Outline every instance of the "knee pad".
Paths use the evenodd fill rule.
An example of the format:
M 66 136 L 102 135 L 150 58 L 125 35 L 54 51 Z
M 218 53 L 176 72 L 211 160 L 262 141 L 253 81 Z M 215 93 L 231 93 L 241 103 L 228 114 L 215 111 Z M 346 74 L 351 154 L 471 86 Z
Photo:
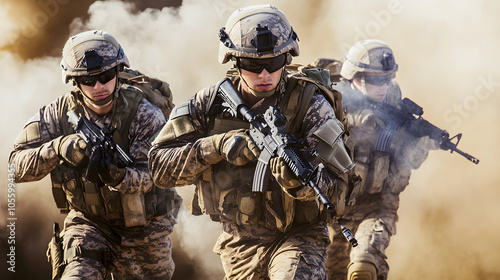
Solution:
M 376 280 L 377 278 L 377 274 L 375 265 L 371 263 L 365 262 L 354 262 L 349 266 L 348 271 L 348 275 L 347 279 L 350 280 Z

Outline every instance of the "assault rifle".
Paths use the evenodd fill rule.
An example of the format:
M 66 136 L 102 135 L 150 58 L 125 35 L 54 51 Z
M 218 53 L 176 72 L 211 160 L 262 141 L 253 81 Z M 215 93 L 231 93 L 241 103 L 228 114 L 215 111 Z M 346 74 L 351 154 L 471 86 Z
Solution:
M 291 170 L 302 184 L 310 187 L 316 192 L 318 199 L 326 208 L 330 213 L 334 214 L 335 210 L 333 205 L 318 186 L 317 182 L 324 165 L 320 164 L 315 168 L 313 168 L 298 149 L 304 146 L 305 141 L 299 141 L 292 135 L 286 133 L 285 128 L 287 120 L 278 106 L 270 106 L 263 115 L 253 113 L 250 109 L 243 101 L 229 79 L 225 77 L 217 86 L 217 95 L 221 97 L 223 101 L 227 103 L 234 115 L 250 123 L 250 136 L 261 151 L 254 174 L 252 191 L 257 192 L 266 192 L 270 174 L 269 163 L 271 158 L 278 157 L 283 159 Z M 341 225 L 342 232 L 353 247 L 357 246 L 357 242 L 350 230 Z M 228 158 L 234 157 L 229 148 Z
M 400 109 L 399 109 L 384 102 L 374 105 L 376 114 L 393 133 L 400 127 L 405 127 L 405 130 L 411 135 L 417 138 L 428 136 L 437 142 L 442 150 L 450 150 L 450 153 L 456 152 L 475 164 L 479 163 L 478 159 L 458 149 L 457 146 L 461 139 L 462 134 L 460 133 L 450 138 L 449 133 L 439 128 L 422 118 L 423 110 L 424 109 L 408 98 L 405 98 L 399 102 Z M 376 149 L 383 151 L 388 148 L 392 137 L 383 137 L 384 133 L 383 131 L 381 135 L 377 140 Z
M 93 122 L 83 116 L 79 118 L 74 111 L 68 111 L 67 113 L 69 122 L 74 125 L 75 131 L 82 135 L 87 144 L 91 146 L 91 153 L 89 157 L 89 162 L 85 177 L 92 182 L 99 182 L 98 169 L 112 162 L 119 167 L 124 167 L 131 166 L 134 162 L 130 155 L 119 145 L 114 142 L 112 136 L 114 132 L 114 129 L 102 129 Z

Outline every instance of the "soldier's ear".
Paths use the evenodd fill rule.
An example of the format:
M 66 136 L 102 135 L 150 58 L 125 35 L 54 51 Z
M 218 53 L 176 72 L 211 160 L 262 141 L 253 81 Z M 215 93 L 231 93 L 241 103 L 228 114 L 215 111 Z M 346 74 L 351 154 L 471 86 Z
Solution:
M 288 51 L 286 54 L 286 65 L 287 65 L 291 64 L 292 60 L 292 56 Z

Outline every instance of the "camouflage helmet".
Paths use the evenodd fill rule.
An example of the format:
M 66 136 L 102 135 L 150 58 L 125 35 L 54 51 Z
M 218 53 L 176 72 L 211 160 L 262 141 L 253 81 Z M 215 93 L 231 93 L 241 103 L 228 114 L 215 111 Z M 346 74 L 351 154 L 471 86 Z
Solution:
M 262 58 L 268 58 L 277 56 L 288 52 L 293 56 L 299 56 L 298 38 L 286 16 L 282 11 L 270 5 L 255 5 L 236 10 L 229 18 L 225 27 L 221 28 L 219 34 L 220 41 L 219 50 L 219 62 L 223 64 L 235 57 Z
M 340 73 L 343 78 L 350 80 L 358 73 L 363 72 L 389 74 L 394 73 L 398 70 L 398 66 L 395 62 L 392 50 L 391 50 L 386 43 L 380 40 L 372 39 L 357 42 L 350 48 L 345 57 Z
M 105 31 L 99 30 L 92 30 L 83 32 L 69 38 L 63 49 L 61 64 L 63 82 L 66 83 L 74 76 L 80 76 L 91 75 L 103 72 L 117 66 L 124 66 L 129 67 L 129 63 L 128 59 L 120 45 L 114 37 Z

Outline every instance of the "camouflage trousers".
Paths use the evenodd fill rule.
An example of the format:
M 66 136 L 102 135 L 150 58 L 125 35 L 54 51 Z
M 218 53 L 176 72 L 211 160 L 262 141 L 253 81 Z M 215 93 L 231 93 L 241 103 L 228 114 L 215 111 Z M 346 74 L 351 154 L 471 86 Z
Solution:
M 399 198 L 395 196 L 390 196 L 383 204 L 379 201 L 369 202 L 359 207 L 356 215 L 363 213 L 368 213 L 362 218 L 358 216 L 352 216 L 348 218 L 340 220 L 342 224 L 350 229 L 353 233 L 358 242 L 358 247 L 353 247 L 345 239 L 338 225 L 329 226 L 331 242 L 327 249 L 328 257 L 326 264 L 327 274 L 329 280 L 339 280 L 347 279 L 347 273 L 349 264 L 355 262 L 369 262 L 374 264 L 377 270 L 377 279 L 387 279 L 389 268 L 385 251 L 389 245 L 390 239 L 392 235 L 396 234 L 397 210 L 399 203 Z M 380 210 L 380 204 L 385 206 Z M 368 211 L 372 208 L 372 212 Z
M 321 280 L 326 279 L 326 272 L 324 264 L 326 260 L 326 248 L 329 242 L 327 225 L 324 223 L 303 225 L 295 227 L 285 233 L 270 230 L 266 228 L 259 228 L 226 223 L 214 249 L 220 256 L 225 273 L 225 279 L 236 280 L 278 279 L 297 280 L 302 279 Z
M 95 259 L 86 257 L 76 257 L 66 265 L 61 279 L 104 279 L 111 272 L 119 279 L 171 279 L 175 266 L 171 256 L 172 245 L 169 235 L 173 230 L 174 218 L 169 214 L 148 219 L 148 223 L 139 229 L 130 230 L 126 229 L 119 232 L 101 224 L 91 221 L 80 212 L 72 210 L 64 220 L 64 229 L 62 233 L 63 245 L 66 255 L 67 249 L 79 247 L 88 251 L 107 251 L 111 257 L 109 262 L 105 264 Z

